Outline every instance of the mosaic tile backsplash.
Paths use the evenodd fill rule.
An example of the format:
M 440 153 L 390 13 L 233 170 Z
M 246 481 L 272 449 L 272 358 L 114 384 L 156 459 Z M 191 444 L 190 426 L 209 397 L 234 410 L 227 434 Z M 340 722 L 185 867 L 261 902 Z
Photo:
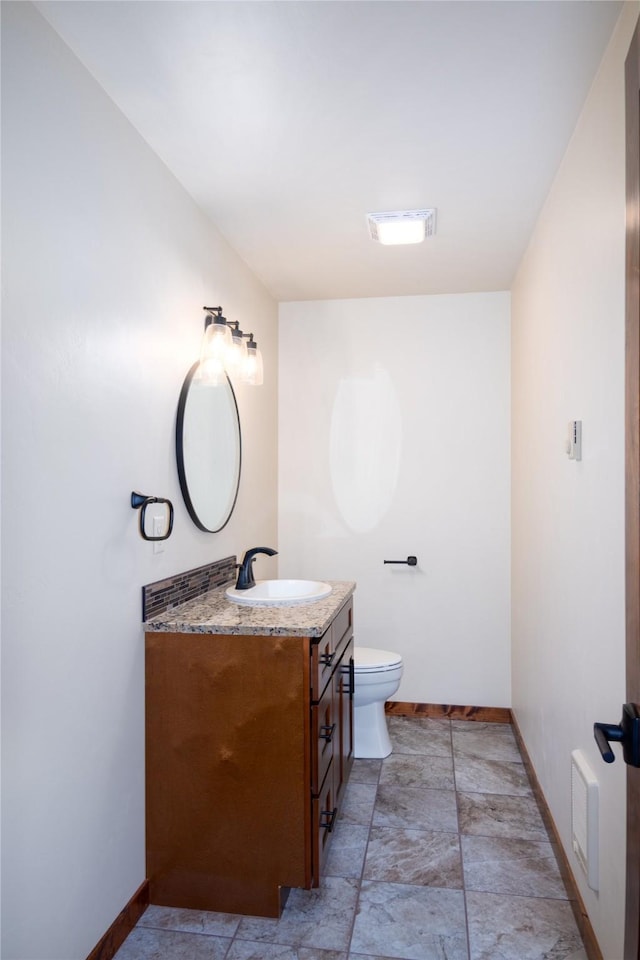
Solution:
M 142 618 L 144 622 L 155 616 L 209 591 L 215 587 L 228 583 L 235 579 L 237 557 L 231 556 L 221 560 L 192 569 L 142 587 Z

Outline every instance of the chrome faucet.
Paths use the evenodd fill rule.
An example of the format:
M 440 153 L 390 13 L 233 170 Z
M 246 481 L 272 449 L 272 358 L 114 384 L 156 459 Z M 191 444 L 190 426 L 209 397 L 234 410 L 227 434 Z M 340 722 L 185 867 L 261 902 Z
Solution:
M 255 586 L 252 565 L 257 554 L 265 554 L 269 556 L 277 555 L 277 551 L 268 547 L 257 547 L 246 551 L 241 564 L 238 565 L 239 571 L 236 587 L 237 590 L 244 590 L 249 589 Z

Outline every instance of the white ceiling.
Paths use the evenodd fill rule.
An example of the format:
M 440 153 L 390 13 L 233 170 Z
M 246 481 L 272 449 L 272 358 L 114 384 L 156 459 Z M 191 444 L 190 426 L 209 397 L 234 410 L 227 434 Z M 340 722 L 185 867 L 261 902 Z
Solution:
M 495 2 L 455 0 L 300 0 L 133 2 L 126 0 L 50 0 L 36 5 L 276 298 L 286 300 L 445 293 L 508 289 L 572 132 L 622 5 L 612 0 Z M 437 236 L 416 247 L 384 247 L 368 238 L 366 212 L 437 207 Z

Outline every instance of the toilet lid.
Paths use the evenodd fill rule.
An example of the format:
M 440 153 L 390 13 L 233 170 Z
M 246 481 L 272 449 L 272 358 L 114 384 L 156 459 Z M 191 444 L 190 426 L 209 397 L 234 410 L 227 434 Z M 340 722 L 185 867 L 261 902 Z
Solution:
M 361 673 L 392 669 L 402 664 L 402 658 L 399 654 L 389 651 L 365 647 L 355 646 L 354 657 L 355 671 Z

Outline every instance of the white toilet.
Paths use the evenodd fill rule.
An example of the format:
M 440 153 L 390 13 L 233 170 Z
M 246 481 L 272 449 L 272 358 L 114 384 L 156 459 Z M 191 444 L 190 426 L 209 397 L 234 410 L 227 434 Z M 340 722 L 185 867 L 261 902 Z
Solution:
M 389 651 L 356 646 L 354 654 L 355 681 L 354 686 L 354 754 L 356 758 L 385 758 L 391 753 L 392 747 L 387 728 L 384 706 L 386 702 L 398 689 L 403 671 L 403 661 L 400 655 Z

